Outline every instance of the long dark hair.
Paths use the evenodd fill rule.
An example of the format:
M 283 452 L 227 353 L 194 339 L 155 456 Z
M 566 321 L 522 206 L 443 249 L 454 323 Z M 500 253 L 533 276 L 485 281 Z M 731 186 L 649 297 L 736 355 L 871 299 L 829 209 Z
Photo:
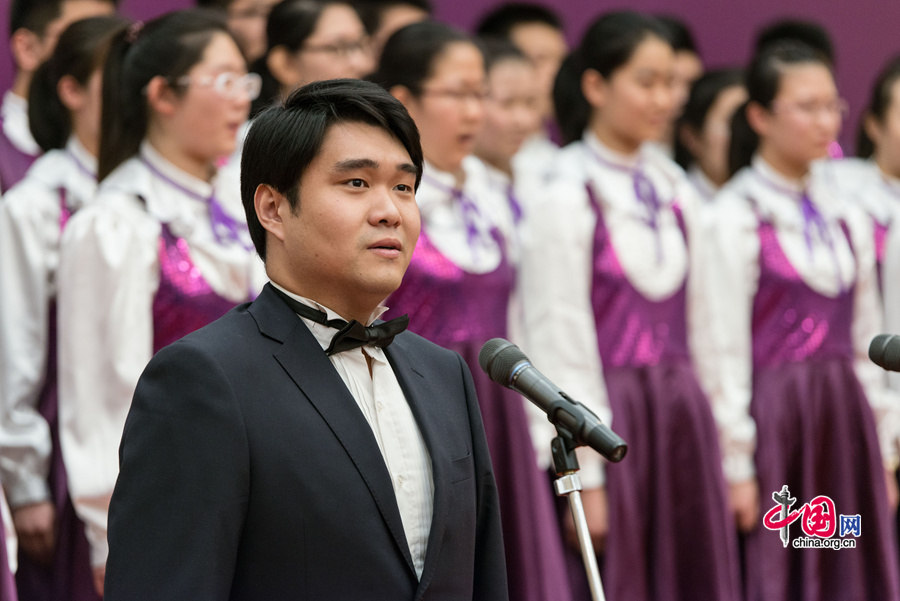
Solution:
M 149 112 L 145 90 L 150 80 L 159 75 L 172 82 L 184 75 L 203 58 L 203 54 L 215 34 L 223 33 L 232 37 L 222 16 L 214 11 L 203 9 L 190 9 L 166 14 L 140 28 L 133 26 L 114 36 L 103 75 L 103 97 L 101 137 L 98 165 L 98 180 L 102 180 L 121 163 L 137 153 L 148 128 Z
M 856 155 L 863 158 L 870 158 L 876 150 L 873 142 L 865 131 L 865 120 L 870 117 L 882 124 L 893 101 L 892 89 L 894 85 L 900 78 L 900 56 L 896 56 L 887 63 L 877 77 L 872 89 L 868 104 L 861 118 L 857 134 Z
M 753 102 L 769 110 L 780 88 L 782 74 L 785 67 L 806 64 L 821 64 L 830 70 L 830 64 L 823 54 L 807 44 L 794 40 L 783 40 L 766 45 L 752 60 L 746 74 L 745 82 L 748 94 L 748 101 L 737 110 L 732 120 L 731 137 L 729 152 L 729 175 L 733 176 L 737 171 L 749 165 L 759 146 L 760 140 L 758 135 L 750 126 L 747 115 L 748 105 Z
M 570 85 L 573 77 L 577 77 L 579 93 L 582 76 L 587 69 L 594 69 L 605 79 L 609 79 L 612 74 L 630 60 L 638 46 L 649 37 L 654 37 L 671 46 L 667 29 L 654 17 L 633 11 L 609 12 L 600 17 L 588 28 L 579 46 L 572 56 L 572 70 L 566 76 L 569 80 L 563 84 Z M 575 114 L 566 117 L 566 129 L 578 133 L 578 138 L 588 125 L 591 113 L 590 106 L 581 94 L 583 102 L 573 102 L 572 106 L 579 109 Z
M 433 73 L 435 61 L 451 43 L 463 42 L 473 44 L 480 49 L 477 43 L 468 35 L 448 25 L 434 21 L 425 21 L 406 26 L 393 33 L 384 46 L 376 72 L 368 78 L 388 90 L 396 86 L 405 86 L 415 97 L 422 93 L 422 85 Z
M 280 98 L 282 85 L 271 72 L 268 66 L 268 61 L 271 51 L 280 46 L 291 52 L 297 52 L 314 32 L 324 11 L 329 5 L 350 3 L 343 0 L 283 0 L 274 6 L 269 14 L 266 27 L 267 43 L 266 53 L 252 64 L 251 71 L 258 73 L 262 79 L 261 93 L 251 106 L 251 117 Z
M 741 69 L 725 68 L 710 71 L 701 76 L 692 86 L 689 96 L 682 113 L 676 125 L 675 152 L 675 160 L 682 168 L 686 169 L 693 163 L 695 158 L 681 139 L 681 130 L 686 127 L 698 133 L 703 130 L 708 113 L 724 90 L 737 86 L 743 86 L 744 80 L 744 74 Z
M 86 86 L 93 73 L 104 65 L 109 45 L 113 37 L 128 26 L 129 21 L 120 16 L 98 16 L 74 22 L 60 35 L 53 54 L 35 71 L 29 90 L 28 114 L 29 124 L 33 137 L 44 151 L 64 147 L 71 134 L 72 126 L 70 110 L 62 103 L 58 93 L 58 84 L 63 77 L 70 76 L 82 87 Z

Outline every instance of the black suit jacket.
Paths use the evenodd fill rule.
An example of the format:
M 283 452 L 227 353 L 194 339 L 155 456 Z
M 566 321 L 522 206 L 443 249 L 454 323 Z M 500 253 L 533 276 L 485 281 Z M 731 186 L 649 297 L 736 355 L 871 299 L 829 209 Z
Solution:
M 460 357 L 411 333 L 400 334 L 386 351 L 430 452 L 434 479 L 434 514 L 421 582 L 416 577 L 389 475 L 372 432 L 345 385 L 304 323 L 267 286 L 259 298 L 157 353 L 138 382 L 120 448 L 120 473 L 110 508 L 106 601 L 441 600 L 506 600 L 506 578 L 496 489 L 471 375 Z

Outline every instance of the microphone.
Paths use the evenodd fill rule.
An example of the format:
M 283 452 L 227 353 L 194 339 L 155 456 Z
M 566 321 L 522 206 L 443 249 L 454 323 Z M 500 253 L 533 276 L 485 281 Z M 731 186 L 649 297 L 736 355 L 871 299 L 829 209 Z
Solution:
M 900 336 L 887 334 L 879 334 L 872 339 L 868 351 L 869 358 L 876 364 L 889 371 L 900 371 Z
M 627 452 L 627 444 L 584 405 L 570 398 L 534 367 L 526 356 L 517 346 L 502 338 L 494 338 L 484 344 L 479 354 L 479 363 L 483 371 L 494 381 L 520 393 L 546 413 L 550 422 L 568 432 L 579 445 L 590 446 L 612 462 L 621 461 Z

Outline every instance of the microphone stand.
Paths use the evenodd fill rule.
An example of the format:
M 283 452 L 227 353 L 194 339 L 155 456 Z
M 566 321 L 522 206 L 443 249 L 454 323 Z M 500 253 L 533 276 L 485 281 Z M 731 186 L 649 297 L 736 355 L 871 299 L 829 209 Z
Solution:
M 582 485 L 578 474 L 579 466 L 574 450 L 577 446 L 571 434 L 563 428 L 556 426 L 557 436 L 551 441 L 551 448 L 554 468 L 557 478 L 554 482 L 554 486 L 557 496 L 567 497 L 574 522 L 593 601 L 607 601 L 603 591 L 596 557 L 590 535 L 581 498 Z

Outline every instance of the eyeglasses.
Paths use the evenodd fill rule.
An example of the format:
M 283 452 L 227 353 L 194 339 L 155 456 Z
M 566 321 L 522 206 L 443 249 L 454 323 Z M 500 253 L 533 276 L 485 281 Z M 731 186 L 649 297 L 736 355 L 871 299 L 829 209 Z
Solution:
M 849 108 L 848 104 L 844 99 L 839 98 L 825 102 L 811 101 L 792 103 L 777 103 L 772 107 L 776 110 L 780 110 L 792 112 L 807 119 L 812 119 L 824 113 L 826 116 L 833 117 L 835 116 L 843 118 L 847 115 Z
M 421 96 L 427 95 L 448 98 L 456 101 L 460 103 L 470 99 L 478 103 L 482 102 L 488 98 L 489 94 L 487 90 L 466 90 L 444 89 L 430 89 L 426 88 L 421 90 Z
M 260 94 L 262 82 L 261 77 L 255 73 L 249 73 L 241 75 L 233 72 L 224 72 L 217 75 L 206 75 L 184 76 L 177 79 L 175 83 L 180 86 L 188 86 L 192 84 L 207 87 L 211 87 L 219 94 L 226 98 L 232 99 L 244 94 L 251 101 L 256 99 Z
M 344 59 L 354 54 L 369 52 L 370 45 L 368 36 L 365 36 L 355 41 L 342 41 L 331 44 L 309 45 L 305 45 L 300 48 L 300 52 L 308 52 L 329 54 L 336 58 Z

